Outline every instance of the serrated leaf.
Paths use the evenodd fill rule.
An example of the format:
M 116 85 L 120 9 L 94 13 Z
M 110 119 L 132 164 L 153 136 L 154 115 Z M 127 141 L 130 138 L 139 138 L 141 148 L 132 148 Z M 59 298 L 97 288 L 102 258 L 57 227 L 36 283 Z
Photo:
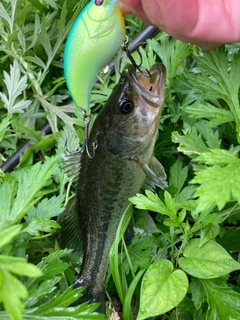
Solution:
M 233 291 L 230 287 L 226 287 L 220 286 L 209 280 L 200 280 L 205 289 L 207 294 L 207 300 L 209 307 L 207 311 L 206 319 L 210 319 L 233 320 L 240 319 L 240 293 Z
M 240 270 L 240 264 L 232 258 L 222 246 L 212 240 L 205 243 L 200 247 L 200 239 L 194 239 L 189 241 L 183 252 L 185 258 L 181 257 L 179 260 L 179 264 L 182 269 L 189 274 L 197 278 L 206 279 L 216 278 L 227 274 L 235 270 Z
M 228 122 L 234 121 L 234 116 L 231 111 L 225 109 L 221 109 L 216 107 L 211 104 L 204 102 L 205 103 L 196 104 L 181 108 L 185 111 L 190 114 L 192 118 L 200 119 L 202 118 L 206 119 L 207 118 L 212 120 L 209 123 L 210 126 L 214 127 L 223 123 Z
M 155 262 L 149 267 L 144 276 L 142 281 L 140 297 L 140 306 L 138 315 L 137 320 L 147 319 L 147 318 L 156 316 L 167 312 L 176 306 L 182 301 L 186 294 L 188 289 L 188 280 L 186 274 L 181 270 L 177 270 L 173 271 L 173 267 L 172 263 L 168 260 L 163 259 Z
M 48 218 L 37 218 L 30 222 L 30 224 L 21 232 L 27 232 L 33 236 L 37 237 L 41 236 L 40 230 L 42 232 L 53 232 L 54 229 L 56 229 L 60 228 L 60 225 L 55 221 Z
M 209 165 L 219 164 L 224 165 L 240 164 L 240 160 L 237 156 L 237 155 L 232 153 L 227 150 L 221 149 L 212 149 L 207 152 L 205 152 L 200 155 L 195 159 L 192 161 L 199 162 L 203 162 Z
M 198 203 L 197 207 L 198 213 L 202 211 L 207 210 L 215 205 L 217 205 L 220 211 L 225 205 L 225 204 L 231 200 L 236 200 L 240 203 L 240 160 L 238 163 L 234 163 L 223 167 L 223 166 L 206 167 L 197 171 L 195 176 L 191 183 L 196 183 L 200 185 L 196 189 L 193 197 L 198 197 Z
M 136 207 L 136 208 L 143 209 L 151 210 L 152 211 L 167 215 L 171 218 L 175 218 L 176 216 L 176 212 L 175 203 L 170 194 L 166 191 L 164 193 L 164 198 L 166 205 L 165 205 L 159 197 L 151 191 L 147 190 L 145 191 L 146 195 L 138 194 L 128 200 L 133 203 Z
M 191 131 L 186 132 L 185 135 L 181 135 L 177 132 L 176 131 L 172 132 L 172 141 L 176 143 L 179 143 L 180 145 L 178 148 L 179 151 L 182 152 L 187 155 L 198 155 L 204 152 L 205 152 L 209 151 L 201 136 L 197 131 L 195 127 L 193 127 Z
M 37 194 L 46 182 L 52 173 L 52 171 L 59 157 L 51 157 L 43 164 L 39 162 L 33 166 L 27 171 L 22 171 L 19 176 L 19 183 L 16 197 L 13 202 L 11 199 L 12 198 L 11 193 L 14 192 L 11 186 L 6 181 L 0 189 L 0 200 L 4 205 L 4 209 L 3 213 L 0 217 L 0 231 L 3 227 L 7 227 L 19 221 L 35 202 Z
M 135 205 L 137 207 L 135 208 L 144 209 L 150 210 L 156 212 L 160 212 L 168 215 L 168 209 L 158 196 L 153 193 L 152 191 L 147 190 L 145 191 L 146 195 L 138 194 L 137 195 L 129 199 L 129 201 Z
M 13 63 L 14 64 L 10 66 L 10 74 L 8 74 L 5 70 L 4 73 L 4 80 L 3 80 L 6 86 L 8 93 L 8 98 L 4 93 L 0 92 L 0 97 L 4 103 L 4 107 L 8 110 L 8 114 L 19 113 L 23 113 L 25 109 L 29 106 L 31 102 L 30 100 L 24 100 L 23 96 L 21 101 L 17 101 L 16 100 L 22 93 L 27 87 L 27 76 L 25 75 L 21 77 L 20 68 L 18 63 L 16 59 L 14 59 Z

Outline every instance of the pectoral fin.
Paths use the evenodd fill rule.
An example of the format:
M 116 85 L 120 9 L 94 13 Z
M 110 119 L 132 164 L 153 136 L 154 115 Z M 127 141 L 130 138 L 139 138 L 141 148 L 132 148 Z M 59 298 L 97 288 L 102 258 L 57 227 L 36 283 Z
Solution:
M 166 181 L 166 174 L 164 169 L 160 162 L 153 156 L 150 162 L 149 166 L 142 161 L 136 157 L 133 157 L 132 160 L 139 164 L 146 175 L 147 179 L 149 179 L 151 183 L 152 185 L 152 183 L 158 186 L 163 189 L 168 187 L 168 185 Z

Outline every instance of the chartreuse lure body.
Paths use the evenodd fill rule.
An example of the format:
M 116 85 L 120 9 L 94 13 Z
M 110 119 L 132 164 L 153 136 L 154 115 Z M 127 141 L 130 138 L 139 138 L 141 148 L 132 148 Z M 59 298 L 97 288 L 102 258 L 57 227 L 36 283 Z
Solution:
M 77 18 L 70 31 L 66 44 L 64 54 L 64 72 L 68 88 L 72 98 L 76 105 L 86 110 L 89 109 L 91 91 L 95 78 L 101 69 L 114 57 L 125 38 L 125 26 L 122 13 L 115 0 L 91 0 L 84 8 Z

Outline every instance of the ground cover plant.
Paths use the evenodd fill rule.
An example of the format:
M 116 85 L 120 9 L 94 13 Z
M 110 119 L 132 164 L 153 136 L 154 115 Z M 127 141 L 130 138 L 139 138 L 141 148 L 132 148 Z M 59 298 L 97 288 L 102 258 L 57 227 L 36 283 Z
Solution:
M 131 212 L 124 214 L 109 257 L 109 270 L 107 278 L 107 295 L 120 305 L 118 314 L 108 308 L 108 318 L 115 319 L 141 319 L 227 320 L 240 318 L 240 285 L 239 268 L 240 234 L 239 230 L 240 208 L 240 167 L 239 152 L 240 132 L 239 79 L 240 61 L 239 44 L 227 45 L 211 51 L 204 51 L 197 47 L 175 40 L 160 31 L 140 49 L 144 66 L 148 67 L 161 60 L 167 69 L 166 97 L 154 154 L 162 163 L 167 173 L 169 187 L 164 191 L 156 189 L 146 190 L 128 200 L 133 204 Z M 69 260 L 71 249 L 60 249 L 53 235 L 58 226 L 56 219 L 74 194 L 73 180 L 65 173 L 63 164 L 66 154 L 66 140 L 68 150 L 78 150 L 83 142 L 83 121 L 71 102 L 63 79 L 62 58 L 65 39 L 76 16 L 87 1 L 37 0 L 2 0 L 0 6 L 0 163 L 4 163 L 26 140 L 31 139 L 32 143 L 16 168 L 10 174 L 0 171 L 0 319 L 104 319 L 105 317 L 96 313 L 96 304 L 88 304 L 72 307 L 72 303 L 82 294 L 83 288 L 72 290 L 75 274 Z M 95 84 L 91 98 L 91 117 L 95 117 L 129 63 L 125 57 L 120 63 L 120 52 L 115 61 L 115 74 L 99 74 L 100 84 Z M 132 16 L 126 18 L 128 35 L 133 38 L 144 28 L 144 24 Z M 129 245 L 125 243 L 123 235 L 133 214 L 135 221 L 135 234 Z M 51 125 L 52 133 L 44 134 L 40 129 L 47 119 Z M 139 56 L 136 52 L 133 57 L 139 62 Z

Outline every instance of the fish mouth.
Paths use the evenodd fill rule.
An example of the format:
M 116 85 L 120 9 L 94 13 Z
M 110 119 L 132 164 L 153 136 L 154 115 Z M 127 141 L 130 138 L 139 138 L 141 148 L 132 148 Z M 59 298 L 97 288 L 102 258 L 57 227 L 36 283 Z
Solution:
M 133 65 L 129 65 L 129 74 L 131 82 L 135 89 L 151 106 L 155 107 L 159 107 L 162 103 L 164 98 L 166 79 L 166 70 L 164 66 L 160 63 L 156 63 L 148 70 L 151 76 L 151 78 L 147 73 L 146 69 L 142 68 L 141 67 L 142 73 L 139 71 L 137 72 Z

